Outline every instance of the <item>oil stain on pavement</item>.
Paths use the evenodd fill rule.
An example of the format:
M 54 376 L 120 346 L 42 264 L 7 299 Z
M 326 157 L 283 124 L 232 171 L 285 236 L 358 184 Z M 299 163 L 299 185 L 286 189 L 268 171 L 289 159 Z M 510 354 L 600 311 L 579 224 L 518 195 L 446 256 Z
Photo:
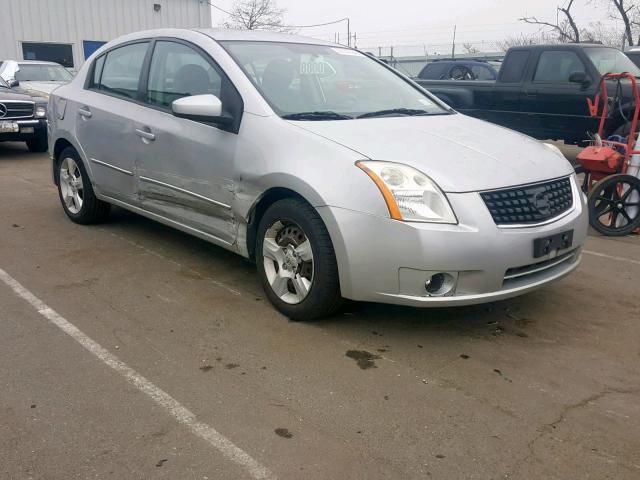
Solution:
M 348 350 L 345 355 L 350 358 L 356 361 L 357 365 L 364 370 L 372 368 L 377 368 L 374 361 L 382 357 L 371 353 L 366 351 L 352 350 Z

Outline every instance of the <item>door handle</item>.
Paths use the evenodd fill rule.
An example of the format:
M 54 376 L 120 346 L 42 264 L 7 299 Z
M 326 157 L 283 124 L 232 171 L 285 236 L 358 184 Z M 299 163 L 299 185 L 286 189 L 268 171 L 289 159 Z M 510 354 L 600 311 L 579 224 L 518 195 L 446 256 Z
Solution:
M 537 90 L 525 90 L 525 95 L 530 96 L 537 96 L 538 92 Z
M 153 133 L 147 130 L 139 129 L 135 129 L 136 134 L 143 139 L 150 141 L 154 141 L 156 137 Z
M 87 118 L 91 118 L 92 117 L 92 113 L 91 112 L 88 108 L 84 107 L 78 109 L 78 114 L 83 117 Z

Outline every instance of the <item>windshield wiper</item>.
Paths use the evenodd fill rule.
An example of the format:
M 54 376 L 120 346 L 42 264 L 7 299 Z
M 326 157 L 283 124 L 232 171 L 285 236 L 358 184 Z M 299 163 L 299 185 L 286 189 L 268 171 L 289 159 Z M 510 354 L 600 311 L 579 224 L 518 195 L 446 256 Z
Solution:
M 387 116 L 394 116 L 398 115 L 407 116 L 411 116 L 430 115 L 430 113 L 424 110 L 417 109 L 399 108 L 394 109 L 389 109 L 371 112 L 366 113 L 358 116 L 359 119 L 365 118 L 369 118 Z
M 337 113 L 332 111 L 311 111 L 309 112 L 302 112 L 283 115 L 282 118 L 288 120 L 308 120 L 312 121 L 331 120 L 345 120 L 354 119 L 351 116 Z

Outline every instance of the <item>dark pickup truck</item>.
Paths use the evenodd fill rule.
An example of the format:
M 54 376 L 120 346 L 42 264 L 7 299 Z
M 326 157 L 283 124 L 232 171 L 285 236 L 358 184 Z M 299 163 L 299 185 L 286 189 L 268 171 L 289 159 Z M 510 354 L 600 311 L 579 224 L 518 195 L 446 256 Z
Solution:
M 619 50 L 598 45 L 586 44 L 563 44 L 515 47 L 508 50 L 496 81 L 446 81 L 413 79 L 419 84 L 460 112 L 475 117 L 519 131 L 539 139 L 563 140 L 567 143 L 578 144 L 589 138 L 589 134 L 597 132 L 598 120 L 590 116 L 587 98 L 595 98 L 603 74 L 628 72 L 640 77 L 640 69 Z M 613 104 L 606 125 L 606 134 L 624 134 L 630 117 L 633 95 L 628 82 L 607 82 L 607 90 Z

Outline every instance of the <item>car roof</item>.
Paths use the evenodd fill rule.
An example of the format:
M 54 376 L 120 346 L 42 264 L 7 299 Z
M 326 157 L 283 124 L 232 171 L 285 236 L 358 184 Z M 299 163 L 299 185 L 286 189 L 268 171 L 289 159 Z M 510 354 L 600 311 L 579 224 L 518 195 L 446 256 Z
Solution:
M 340 46 L 339 45 L 314 38 L 291 34 L 267 31 L 251 30 L 215 29 L 196 29 L 194 30 L 203 33 L 217 41 L 255 41 L 293 43 Z
M 284 33 L 266 31 L 250 30 L 216 29 L 211 28 L 199 29 L 187 29 L 166 28 L 162 29 L 143 30 L 122 36 L 111 41 L 108 45 L 116 45 L 128 41 L 139 39 L 168 36 L 179 35 L 186 32 L 196 32 L 207 36 L 218 42 L 227 41 L 243 41 L 266 42 L 294 43 L 320 45 L 336 47 L 345 47 L 345 46 L 309 37 Z
M 529 45 L 524 45 L 511 47 L 510 49 L 517 50 L 577 50 L 585 48 L 606 48 L 617 49 L 614 47 L 610 47 L 600 43 L 562 43 L 558 44 L 551 44 Z

